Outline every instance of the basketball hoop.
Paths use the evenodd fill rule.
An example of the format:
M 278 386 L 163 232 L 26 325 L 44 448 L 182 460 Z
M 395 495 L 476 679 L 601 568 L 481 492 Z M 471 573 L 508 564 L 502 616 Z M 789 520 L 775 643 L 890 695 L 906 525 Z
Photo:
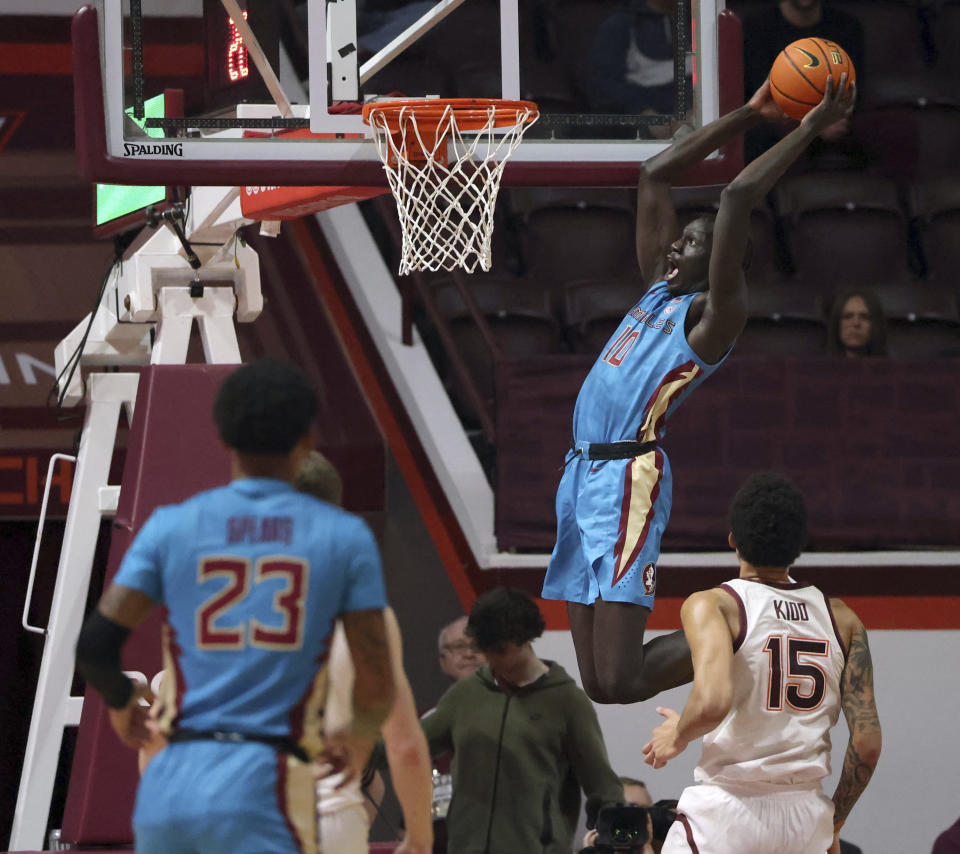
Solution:
M 402 231 L 400 275 L 416 271 L 451 270 L 458 266 L 469 272 L 490 269 L 493 211 L 505 163 L 519 145 L 525 131 L 540 115 L 533 102 L 492 99 L 408 99 L 370 102 L 363 107 L 363 118 L 370 126 L 397 205 Z

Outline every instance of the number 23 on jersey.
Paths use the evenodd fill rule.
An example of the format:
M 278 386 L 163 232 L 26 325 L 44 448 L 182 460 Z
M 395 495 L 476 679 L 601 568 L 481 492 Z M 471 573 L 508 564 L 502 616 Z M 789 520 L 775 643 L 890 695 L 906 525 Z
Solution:
M 209 556 L 200 561 L 198 569 L 198 584 L 219 578 L 227 581 L 226 585 L 206 599 L 198 608 L 195 615 L 197 649 L 209 651 L 241 650 L 247 646 L 278 651 L 289 651 L 301 648 L 303 642 L 304 610 L 309 574 L 309 563 L 303 559 L 286 556 L 270 556 L 259 558 L 254 565 L 249 559 L 232 556 Z M 254 618 L 231 621 L 228 611 L 242 602 L 261 584 L 279 578 L 284 584 L 274 593 L 271 613 L 275 618 L 269 625 Z

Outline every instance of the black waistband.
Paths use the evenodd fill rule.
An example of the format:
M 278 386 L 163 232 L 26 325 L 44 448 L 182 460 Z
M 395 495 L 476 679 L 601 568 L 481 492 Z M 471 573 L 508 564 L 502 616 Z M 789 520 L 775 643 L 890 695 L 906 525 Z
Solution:
M 596 443 L 578 442 L 574 440 L 570 446 L 574 457 L 579 455 L 588 460 L 605 460 L 628 459 L 650 453 L 656 449 L 658 443 L 654 440 L 645 442 L 631 441 L 620 441 L 612 443 Z
M 273 736 L 224 731 L 202 731 L 180 728 L 166 738 L 170 743 L 209 740 L 225 743 L 242 743 L 255 742 L 267 745 L 280 752 L 291 755 L 303 762 L 309 762 L 309 758 L 305 750 L 290 738 L 286 736 Z

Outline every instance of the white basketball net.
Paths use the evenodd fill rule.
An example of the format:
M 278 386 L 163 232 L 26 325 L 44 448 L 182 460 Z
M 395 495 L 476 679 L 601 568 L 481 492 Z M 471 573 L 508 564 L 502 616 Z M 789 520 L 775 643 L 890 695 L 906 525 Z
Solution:
M 503 124 L 503 107 L 498 120 L 496 106 L 487 107 L 486 123 L 477 131 L 460 131 L 454 108 L 447 105 L 438 124 L 435 143 L 421 135 L 414 110 L 408 107 L 401 108 L 397 138 L 392 135 L 383 112 L 375 111 L 370 116 L 374 139 L 396 201 L 402 232 L 402 244 L 399 274 L 406 275 L 415 271 L 451 270 L 458 266 L 471 273 L 479 266 L 484 272 L 491 268 L 491 243 L 494 224 L 493 212 L 505 163 L 520 143 L 526 129 L 536 118 L 535 109 L 517 107 L 515 124 L 495 128 L 495 124 Z M 408 158 L 408 141 L 412 152 L 424 151 L 426 162 Z M 449 144 L 450 160 L 446 157 Z

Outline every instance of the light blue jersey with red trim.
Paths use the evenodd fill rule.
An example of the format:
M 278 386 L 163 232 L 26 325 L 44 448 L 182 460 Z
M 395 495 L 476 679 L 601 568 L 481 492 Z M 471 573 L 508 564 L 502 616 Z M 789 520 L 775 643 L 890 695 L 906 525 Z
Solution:
M 666 419 L 690 392 L 718 367 L 704 362 L 695 354 L 687 341 L 684 329 L 686 314 L 696 294 L 674 297 L 669 294 L 666 282 L 660 282 L 651 288 L 622 320 L 584 381 L 577 399 L 573 421 L 573 436 L 576 441 L 603 443 L 625 440 L 648 441 L 664 437 Z
M 181 504 L 158 508 L 145 523 L 127 553 L 113 582 L 137 589 L 167 608 L 164 630 L 164 677 L 161 692 L 161 729 L 217 730 L 291 737 L 312 752 L 319 747 L 326 682 L 325 665 L 335 617 L 346 612 L 386 607 L 379 553 L 370 530 L 360 518 L 300 492 L 284 481 L 250 477 L 194 496 Z
M 592 604 L 598 599 L 636 603 L 652 609 L 655 598 L 660 541 L 668 521 L 672 503 L 672 475 L 668 457 L 659 445 L 651 452 L 629 459 L 595 460 L 569 453 L 556 497 L 557 539 L 541 591 L 544 598 Z M 682 401 L 721 364 L 708 365 L 693 352 L 684 334 L 687 311 L 697 294 L 671 297 L 664 281 L 651 288 L 623 319 L 583 383 L 575 407 L 572 435 L 576 443 L 648 442 L 663 439 L 667 419 Z

